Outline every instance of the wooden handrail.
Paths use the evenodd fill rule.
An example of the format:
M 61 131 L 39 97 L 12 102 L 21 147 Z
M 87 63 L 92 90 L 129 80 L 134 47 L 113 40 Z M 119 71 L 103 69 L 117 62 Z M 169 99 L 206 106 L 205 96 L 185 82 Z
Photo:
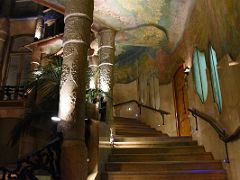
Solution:
M 193 108 L 192 109 L 190 108 L 188 109 L 196 119 L 196 116 L 200 117 L 203 120 L 211 125 L 217 133 L 222 140 L 226 138 L 227 134 L 223 127 L 218 123 L 217 122 L 217 121 L 208 115 L 205 114 Z
M 222 127 L 223 126 L 219 123 L 213 118 L 212 117 L 193 108 L 189 108 L 188 111 L 192 113 L 196 120 L 196 126 L 197 124 L 197 117 L 199 117 L 206 122 L 212 126 L 215 131 L 216 131 L 219 136 L 219 137 L 225 144 L 226 155 L 227 157 L 225 162 L 229 163 L 228 149 L 227 144 L 228 143 L 236 140 L 240 138 L 240 125 L 230 136 L 226 131 L 226 129 Z
M 213 118 L 212 117 L 193 108 L 191 108 L 187 109 L 191 112 L 194 117 L 198 116 L 199 117 L 203 120 L 211 125 L 218 134 L 221 140 L 225 142 L 226 143 L 233 141 L 239 138 L 240 138 L 240 126 L 230 135 L 226 132 L 226 128 L 223 128 L 221 124 L 219 123 Z
M 130 101 L 123 102 L 116 104 L 114 104 L 114 108 L 116 106 L 118 106 L 131 103 L 136 103 L 138 105 L 151 110 L 158 112 L 165 115 L 169 115 L 170 113 L 166 111 L 159 109 L 154 108 L 143 104 L 138 102 L 137 100 L 128 100 Z
M 123 102 L 115 104 L 114 103 L 114 107 L 123 105 L 131 103 L 136 103 L 140 109 L 140 115 L 141 113 L 141 107 L 143 107 L 147 109 L 149 109 L 153 111 L 158 112 L 161 114 L 163 122 L 163 126 L 164 124 L 165 126 L 164 115 L 169 115 L 170 113 L 166 111 L 159 109 L 154 108 L 143 104 L 138 102 L 137 100 L 130 100 L 128 101 Z

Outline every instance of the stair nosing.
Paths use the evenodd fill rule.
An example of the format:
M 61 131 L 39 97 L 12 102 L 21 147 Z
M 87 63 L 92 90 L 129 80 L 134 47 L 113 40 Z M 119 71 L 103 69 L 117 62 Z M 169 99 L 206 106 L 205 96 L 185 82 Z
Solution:
M 131 156 L 129 155 L 134 156 L 140 155 L 138 156 L 151 155 L 155 155 L 153 156 L 158 155 L 163 155 L 167 156 L 172 155 L 200 155 L 204 154 L 211 155 L 211 153 L 209 152 L 195 152 L 191 153 L 189 152 L 183 153 L 179 152 L 181 153 L 155 153 L 147 154 L 149 153 L 141 154 L 114 154 L 116 153 L 110 155 L 125 156 Z
M 203 164 L 208 163 L 221 163 L 222 165 L 222 161 L 218 160 L 193 160 L 195 161 L 189 160 L 190 161 L 183 160 L 185 161 L 147 161 L 141 162 L 143 161 L 135 162 L 137 161 L 133 162 L 109 162 L 105 163 L 108 165 L 115 164 L 185 164 L 196 163 L 200 164 L 199 163 Z
M 149 174 L 153 175 L 168 174 L 180 174 L 178 173 L 185 174 L 196 174 L 200 173 L 209 174 L 220 173 L 224 173 L 225 175 L 226 171 L 227 170 L 221 169 L 214 169 L 208 170 L 204 169 L 194 170 L 189 169 L 191 170 L 181 170 L 165 171 L 106 171 L 107 174 L 113 174 L 126 175 L 124 174 L 131 175 L 143 175 L 148 174 L 149 176 Z M 202 172 L 197 172 L 200 171 Z

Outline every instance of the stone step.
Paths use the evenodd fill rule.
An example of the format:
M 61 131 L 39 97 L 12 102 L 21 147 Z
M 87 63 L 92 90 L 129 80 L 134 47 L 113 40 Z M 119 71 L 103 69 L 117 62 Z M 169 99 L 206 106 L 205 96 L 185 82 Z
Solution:
M 138 120 L 129 120 L 131 121 L 125 120 L 114 120 L 113 125 L 119 125 L 117 124 L 122 125 L 122 124 L 131 125 L 142 125 L 149 126 L 145 124 L 145 123 Z
M 115 128 L 150 128 L 152 127 L 145 125 L 147 124 L 143 124 L 137 123 L 139 124 L 134 123 L 130 124 L 131 123 L 114 123 L 112 126 Z M 154 129 L 153 127 L 152 129 Z
M 137 127 L 147 127 L 152 128 L 150 126 L 146 124 L 139 121 L 133 122 L 125 122 L 117 121 L 113 123 L 113 126 L 122 126 Z
M 137 133 L 133 134 L 135 133 L 131 134 L 130 133 L 126 135 L 128 136 L 129 137 L 144 137 L 142 136 L 149 137 L 155 137 L 164 136 L 168 136 L 165 134 L 135 134 Z M 127 136 L 124 134 L 119 134 L 115 135 L 115 137 L 125 137 Z
M 128 132 L 150 132 L 161 133 L 159 130 L 159 132 L 154 129 L 148 128 L 115 128 L 115 131 Z
M 117 136 L 115 139 L 115 141 L 129 142 L 142 141 L 149 141 L 160 142 L 165 141 L 163 142 L 167 141 L 170 142 L 168 141 L 175 142 L 193 142 L 192 137 L 188 136 L 178 137 L 179 136 L 173 137 L 166 136 L 150 137 L 129 137 L 125 136 L 119 137 Z
M 135 122 L 134 121 L 140 122 L 138 119 L 134 118 L 130 118 L 118 117 L 114 117 L 114 122 L 117 121 L 123 121 L 130 122 L 128 121 L 133 122 L 131 121 Z
M 120 127 L 115 127 L 115 130 L 126 130 L 141 131 L 147 131 L 152 130 L 150 131 L 159 132 L 154 129 L 155 128 L 146 127 L 142 126 L 144 127 L 126 127 L 118 126 Z
M 109 157 L 109 161 L 112 162 L 140 162 L 159 161 L 195 161 L 200 160 L 198 161 L 205 160 L 213 160 L 211 153 L 160 153 L 158 154 L 111 154 Z
M 145 172 L 129 172 L 125 171 L 113 172 L 108 172 L 103 175 L 102 180 L 147 180 L 145 179 L 154 180 L 225 180 L 227 179 L 225 170 L 186 170 L 184 171 L 175 171 L 167 172 L 169 171 L 163 172 L 151 172 L 153 171 Z
M 168 140 L 170 141 L 140 141 L 128 142 L 126 141 L 114 142 L 115 145 L 124 145 L 128 146 L 127 145 L 131 146 L 138 145 L 148 145 L 146 146 L 150 145 L 149 148 L 152 147 L 156 146 L 157 147 L 161 147 L 161 146 L 165 147 L 178 146 L 196 146 L 197 144 L 197 142 L 195 141 L 178 141 L 170 140 L 172 141 Z
M 149 127 L 149 126 L 142 122 L 137 120 L 133 121 L 115 121 L 114 120 L 113 125 L 120 125 L 133 126 L 133 125 L 138 126 L 145 126 Z
M 185 170 L 190 170 L 188 169 L 195 170 L 205 170 L 218 169 L 222 169 L 222 166 L 221 161 L 217 161 L 211 160 L 213 161 L 168 161 L 148 162 L 110 162 L 106 164 L 105 169 L 107 171 L 157 171 L 155 172 L 166 171 Z
M 143 135 L 141 136 L 148 135 L 152 135 L 150 134 L 155 135 L 160 135 L 163 133 L 151 131 L 122 131 L 116 130 L 115 133 L 115 135 L 125 135 L 125 136 L 137 134 L 135 135 Z
M 159 133 L 161 134 L 153 135 L 149 134 L 145 135 L 138 134 L 134 135 L 135 134 L 131 135 L 126 135 L 128 136 L 124 135 L 116 135 L 113 137 L 118 138 L 124 138 L 128 137 L 129 138 L 142 138 L 146 137 L 146 138 L 150 137 L 151 138 L 156 137 L 154 138 L 163 137 L 161 138 L 166 137 L 164 138 L 169 137 L 167 134 Z
M 156 130 L 135 119 L 119 118 L 115 118 L 114 126 L 116 134 L 114 136 L 114 147 L 111 154 L 108 158 L 108 161 L 105 167 L 105 173 L 103 173 L 102 180 L 147 180 L 145 179 L 154 180 L 223 180 L 227 179 L 225 169 L 224 171 L 220 161 L 214 161 L 211 153 L 205 152 L 204 146 L 198 146 L 197 142 L 193 141 L 191 137 L 171 137 Z M 101 145 L 110 147 L 109 140 L 101 141 Z
M 151 153 L 190 153 L 188 152 L 204 153 L 205 151 L 205 150 L 203 146 L 172 146 L 174 147 L 169 147 L 151 148 L 116 148 L 112 149 L 112 153 L 115 154 L 145 154 L 146 152 Z

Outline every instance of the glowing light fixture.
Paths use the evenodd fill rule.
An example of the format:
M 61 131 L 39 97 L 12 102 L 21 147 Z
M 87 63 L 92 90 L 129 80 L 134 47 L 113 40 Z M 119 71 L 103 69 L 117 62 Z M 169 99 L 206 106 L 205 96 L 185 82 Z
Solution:
M 40 65 L 40 63 L 35 61 L 34 61 L 30 63 L 34 64 L 39 65 Z
M 91 77 L 90 80 L 89 85 L 90 89 L 96 89 L 95 81 L 93 77 Z
M 190 70 L 190 68 L 189 67 L 185 67 L 184 72 L 185 74 L 189 74 Z
M 54 116 L 50 118 L 52 119 L 50 120 L 57 122 L 61 121 L 62 120 L 58 117 Z

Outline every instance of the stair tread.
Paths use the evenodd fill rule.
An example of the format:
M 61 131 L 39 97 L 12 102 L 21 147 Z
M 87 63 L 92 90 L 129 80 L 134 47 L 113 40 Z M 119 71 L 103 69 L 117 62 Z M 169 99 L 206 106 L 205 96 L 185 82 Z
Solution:
M 131 156 L 141 156 L 152 155 L 156 156 L 154 155 L 166 155 L 164 156 L 169 155 L 193 155 L 208 154 L 212 154 L 209 152 L 191 152 L 185 153 L 179 152 L 181 153 L 156 153 L 152 154 L 154 153 L 148 154 L 150 153 L 140 154 L 114 154 L 116 153 L 112 154 L 112 155 Z
M 163 147 L 165 146 L 159 147 L 152 147 L 148 148 L 146 147 L 130 148 L 116 148 L 112 149 L 112 152 L 127 153 L 128 151 L 130 155 L 131 154 L 135 152 L 139 153 L 143 153 L 147 151 L 150 152 L 155 151 L 159 151 L 163 150 L 161 151 L 171 150 L 169 151 L 174 150 L 178 151 L 181 150 L 188 150 L 193 149 L 194 151 L 199 150 L 203 151 L 204 153 L 205 151 L 205 150 L 203 146 L 199 146 L 196 145 L 192 146 L 172 146 L 168 147 L 168 146 Z
M 135 149 L 168 149 L 168 148 L 172 149 L 177 148 L 205 148 L 203 146 L 199 146 L 196 144 L 192 146 L 169 146 L 155 147 L 147 148 L 145 147 L 141 148 L 143 147 L 139 148 L 124 148 L 125 149 L 132 149 L 130 150 Z M 115 150 L 123 150 L 123 148 L 117 148 L 112 149 Z
M 218 180 L 227 178 L 225 169 L 224 171 L 221 161 L 215 160 L 210 152 L 206 152 L 203 146 L 199 146 L 197 142 L 193 140 L 191 136 L 179 137 L 177 136 L 171 137 L 151 127 L 136 119 L 123 118 L 119 117 L 115 117 L 113 128 L 115 128 L 114 143 L 114 147 L 108 158 L 108 161 L 105 165 L 105 170 L 103 174 L 103 179 L 116 180 L 144 180 L 147 178 L 155 180 L 162 179 L 173 179 L 180 180 L 178 179 L 188 180 L 192 179 L 199 180 L 205 179 Z M 101 139 L 101 145 L 109 145 L 109 138 Z
M 223 163 L 219 160 L 198 160 L 196 161 L 190 160 L 188 161 L 152 161 L 140 162 L 142 161 L 138 162 L 108 162 L 105 164 L 184 164 L 199 163 L 197 164 L 201 163 L 199 164 L 212 163 Z
M 118 141 L 114 141 L 115 144 L 127 144 L 131 145 L 132 143 L 132 145 L 137 144 L 154 144 L 152 145 L 157 144 L 155 145 L 162 144 L 171 144 L 178 143 L 176 144 L 186 143 L 193 144 L 197 144 L 197 142 L 195 141 L 142 141 L 136 142 L 138 141 L 132 142 L 126 142 Z
M 120 175 L 125 174 L 132 175 L 136 174 L 140 175 L 141 174 L 152 174 L 150 175 L 157 174 L 173 174 L 186 173 L 190 174 L 195 173 L 225 173 L 227 172 L 223 169 L 213 169 L 209 170 L 205 169 L 197 170 L 193 170 L 189 169 L 191 170 L 182 170 L 166 171 L 136 171 L 138 172 L 130 171 L 108 171 L 105 173 L 112 174 L 122 174 Z
M 197 160 L 191 161 L 192 160 L 188 161 L 153 161 L 137 162 L 107 162 L 107 164 L 183 164 L 198 163 L 222 163 L 222 161 L 218 160 L 201 160 L 195 161 Z

